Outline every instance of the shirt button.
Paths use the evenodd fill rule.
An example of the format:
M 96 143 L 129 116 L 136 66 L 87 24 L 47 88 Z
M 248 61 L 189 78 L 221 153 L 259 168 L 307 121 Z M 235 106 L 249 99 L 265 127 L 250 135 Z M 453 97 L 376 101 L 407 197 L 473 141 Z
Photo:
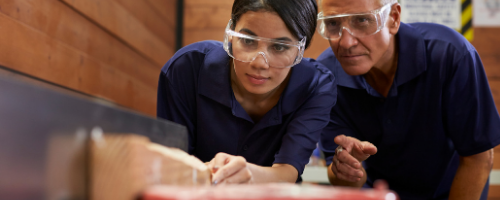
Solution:
M 248 150 L 248 146 L 246 145 L 243 146 L 243 151 L 247 151 Z
M 387 121 L 388 124 L 391 124 L 392 122 L 391 118 L 390 120 L 389 118 Z

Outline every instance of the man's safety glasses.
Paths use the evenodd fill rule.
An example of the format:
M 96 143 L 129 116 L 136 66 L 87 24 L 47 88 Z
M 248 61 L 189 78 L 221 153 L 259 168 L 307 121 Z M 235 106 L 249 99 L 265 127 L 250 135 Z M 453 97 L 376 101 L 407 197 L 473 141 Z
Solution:
M 326 16 L 321 11 L 318 15 L 318 31 L 323 38 L 328 39 L 336 39 L 340 38 L 344 29 L 348 31 L 352 35 L 359 38 L 367 36 L 372 35 L 378 32 L 384 27 L 390 12 L 392 4 L 387 4 L 379 9 L 364 13 L 347 14 L 343 14 Z
M 224 41 L 224 48 L 228 55 L 234 59 L 243 62 L 252 62 L 260 55 L 264 58 L 265 62 L 271 67 L 278 68 L 288 68 L 300 63 L 303 56 L 306 40 L 304 37 L 301 41 L 290 41 L 278 39 L 272 39 L 249 35 L 233 31 L 231 28 L 232 26 L 232 21 L 230 20 L 225 30 Z

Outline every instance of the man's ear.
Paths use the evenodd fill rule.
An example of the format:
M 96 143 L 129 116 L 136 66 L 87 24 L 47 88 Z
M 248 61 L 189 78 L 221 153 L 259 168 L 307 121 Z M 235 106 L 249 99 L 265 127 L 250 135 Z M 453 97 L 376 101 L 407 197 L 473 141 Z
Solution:
M 399 29 L 401 21 L 401 7 L 399 3 L 396 3 L 391 6 L 391 10 L 389 16 L 389 18 L 387 22 L 387 25 L 389 29 L 389 31 L 392 35 L 396 35 Z

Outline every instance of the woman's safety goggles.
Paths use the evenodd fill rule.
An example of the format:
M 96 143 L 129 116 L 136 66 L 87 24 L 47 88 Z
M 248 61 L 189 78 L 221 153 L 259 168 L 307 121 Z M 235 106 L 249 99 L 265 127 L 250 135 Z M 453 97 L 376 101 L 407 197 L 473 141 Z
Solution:
M 230 20 L 225 30 L 224 43 L 224 48 L 228 55 L 234 59 L 243 62 L 253 62 L 258 56 L 262 56 L 265 61 L 270 67 L 279 68 L 286 68 L 291 67 L 299 63 L 302 59 L 305 47 L 306 39 L 305 37 L 300 41 L 291 41 L 265 38 L 261 37 L 248 35 L 236 32 L 231 29 L 232 21 Z
M 360 38 L 367 36 L 372 35 L 378 32 L 384 27 L 390 12 L 392 4 L 387 4 L 379 9 L 371 11 L 366 13 L 344 14 L 325 16 L 322 11 L 318 15 L 318 31 L 322 37 L 330 40 L 340 38 L 344 29 L 349 32 L 352 36 Z

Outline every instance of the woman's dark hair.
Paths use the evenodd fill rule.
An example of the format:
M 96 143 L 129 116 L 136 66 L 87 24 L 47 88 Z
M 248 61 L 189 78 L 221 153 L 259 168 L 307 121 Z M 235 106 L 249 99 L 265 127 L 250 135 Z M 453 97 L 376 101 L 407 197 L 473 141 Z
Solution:
M 265 11 L 276 12 L 281 18 L 291 33 L 300 40 L 306 36 L 306 49 L 310 44 L 311 40 L 316 30 L 317 10 L 317 5 L 316 0 L 235 0 L 232 9 L 232 13 L 233 29 L 240 18 L 243 14 L 249 11 Z

